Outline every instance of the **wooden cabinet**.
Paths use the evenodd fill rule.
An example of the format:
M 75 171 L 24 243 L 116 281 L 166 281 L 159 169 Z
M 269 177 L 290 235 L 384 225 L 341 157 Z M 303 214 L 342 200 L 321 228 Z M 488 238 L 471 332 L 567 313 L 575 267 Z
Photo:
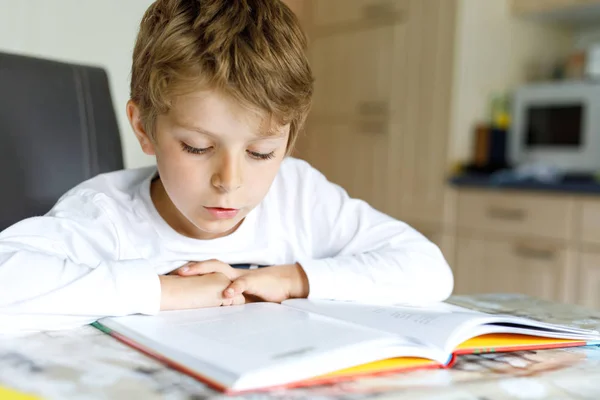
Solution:
M 311 118 L 348 121 L 366 118 L 387 118 L 390 106 L 390 82 L 393 76 L 392 67 L 394 31 L 394 26 L 381 26 L 359 31 L 353 31 L 342 34 L 331 34 L 315 37 L 312 42 L 310 52 L 315 79 L 315 90 Z
M 556 195 L 552 196 L 534 193 L 510 192 L 478 191 L 460 190 L 457 214 L 457 224 L 460 230 L 467 231 L 480 230 L 490 233 L 500 234 L 508 236 L 529 236 L 559 239 L 565 240 L 570 234 L 574 218 L 574 207 L 573 202 L 569 196 Z
M 325 174 L 327 178 L 342 186 L 352 196 L 357 198 L 366 199 L 375 207 L 380 209 L 384 207 L 388 189 L 388 171 L 382 163 L 386 161 L 389 150 L 387 124 L 380 122 L 349 121 L 345 122 L 315 123 L 309 121 L 309 127 L 311 139 L 304 144 L 303 151 L 311 155 L 311 164 Z
M 600 201 L 596 200 L 589 199 L 581 201 L 581 210 L 579 220 L 578 229 L 580 233 L 581 241 L 584 245 L 591 244 L 600 245 Z
M 457 0 L 317 0 L 312 2 L 312 22 L 310 36 L 309 55 L 316 81 L 313 106 L 307 122 L 306 134 L 300 138 L 296 154 L 318 168 L 332 181 L 345 187 L 351 196 L 363 199 L 382 211 L 413 224 L 428 224 L 440 233 L 443 220 L 447 141 L 450 112 L 454 46 L 454 29 Z
M 414 224 L 420 223 L 441 226 L 444 220 L 445 184 L 447 169 L 447 146 L 449 134 L 453 74 L 454 44 L 457 3 L 452 0 L 410 1 L 410 16 L 403 32 L 397 29 L 395 40 L 396 48 L 393 70 L 397 78 L 392 81 L 391 108 L 391 130 L 392 134 L 389 164 L 391 180 L 389 185 L 394 185 L 395 190 L 390 191 L 386 210 L 395 216 Z
M 600 250 L 596 251 L 583 251 L 580 255 L 578 289 L 578 295 L 577 302 L 585 306 L 592 308 L 600 309 Z
M 515 292 L 558 301 L 577 303 L 600 310 L 600 197 L 558 193 L 491 190 L 468 188 L 459 188 L 454 207 L 456 211 L 454 249 L 455 294 Z
M 577 290 L 577 302 L 585 306 L 600 309 L 600 196 L 597 198 L 587 196 L 578 202 L 579 206 L 578 223 L 576 227 L 576 232 L 577 242 L 579 253 Z
M 573 256 L 563 244 L 534 240 L 511 240 L 491 239 L 479 234 L 479 236 L 459 236 L 456 245 L 455 293 L 460 294 L 487 293 L 523 293 L 549 300 L 564 301 L 569 301 L 571 296 L 570 283 L 571 279 L 570 272 L 573 266 Z
M 456 241 L 456 288 L 458 292 L 469 293 L 503 292 L 522 293 L 551 300 L 564 301 L 576 301 L 573 297 L 576 263 L 574 250 L 570 243 L 576 216 L 574 201 L 571 196 L 521 192 L 468 189 L 460 189 L 456 209 L 456 223 L 458 237 Z
M 334 26 L 340 26 L 357 25 L 368 23 L 375 23 L 388 22 L 401 19 L 406 11 L 408 2 L 407 0 L 318 0 L 314 2 L 313 15 L 313 23 L 317 29 Z
M 406 18 L 409 0 L 391 1 L 311 1 L 313 19 L 310 32 L 309 56 L 315 77 L 315 90 L 311 112 L 307 121 L 306 134 L 299 138 L 296 155 L 307 160 L 329 179 L 345 188 L 351 196 L 366 200 L 376 208 L 387 211 L 386 206 L 390 201 L 390 191 L 394 186 L 389 171 L 389 158 L 397 153 L 390 124 L 391 94 L 391 82 L 402 72 L 394 69 L 395 47 L 404 40 Z M 390 14 L 385 18 L 377 13 Z

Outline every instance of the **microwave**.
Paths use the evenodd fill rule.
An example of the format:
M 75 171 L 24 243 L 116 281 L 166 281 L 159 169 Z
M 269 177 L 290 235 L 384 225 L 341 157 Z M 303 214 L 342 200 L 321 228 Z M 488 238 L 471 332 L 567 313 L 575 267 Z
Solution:
M 600 171 L 600 83 L 580 81 L 538 84 L 522 86 L 515 91 L 512 102 L 512 122 L 510 130 L 508 151 L 509 161 L 515 166 L 526 164 L 541 164 L 555 167 L 565 172 L 590 173 Z

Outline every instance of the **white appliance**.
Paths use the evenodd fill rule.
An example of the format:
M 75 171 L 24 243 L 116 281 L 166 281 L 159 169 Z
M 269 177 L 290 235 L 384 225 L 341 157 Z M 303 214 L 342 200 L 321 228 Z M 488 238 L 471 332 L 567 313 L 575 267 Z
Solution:
M 585 74 L 588 79 L 600 80 L 600 43 L 594 44 L 589 47 L 586 53 Z
M 542 164 L 556 167 L 568 172 L 587 173 L 600 171 L 600 83 L 583 81 L 579 82 L 558 82 L 523 86 L 516 91 L 513 99 L 511 133 L 509 137 L 509 160 L 513 165 L 534 164 Z

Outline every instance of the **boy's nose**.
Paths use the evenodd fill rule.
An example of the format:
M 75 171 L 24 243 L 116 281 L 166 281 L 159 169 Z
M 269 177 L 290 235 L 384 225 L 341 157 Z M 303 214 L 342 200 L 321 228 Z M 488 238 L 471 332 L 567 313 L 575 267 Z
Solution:
M 229 157 L 221 162 L 219 167 L 212 177 L 211 182 L 214 187 L 224 192 L 229 192 L 237 190 L 241 187 L 243 182 L 240 162 L 236 161 Z

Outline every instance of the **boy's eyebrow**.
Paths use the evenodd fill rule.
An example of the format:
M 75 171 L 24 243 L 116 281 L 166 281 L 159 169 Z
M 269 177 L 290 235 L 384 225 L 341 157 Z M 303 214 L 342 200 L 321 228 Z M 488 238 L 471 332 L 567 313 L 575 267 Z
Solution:
M 285 136 L 285 132 L 279 132 L 275 130 L 271 130 L 263 131 L 262 130 L 258 133 L 257 137 L 261 138 L 276 138 Z M 218 135 L 200 127 L 189 126 L 185 124 L 180 124 L 176 124 L 186 129 L 210 136 L 214 137 Z

